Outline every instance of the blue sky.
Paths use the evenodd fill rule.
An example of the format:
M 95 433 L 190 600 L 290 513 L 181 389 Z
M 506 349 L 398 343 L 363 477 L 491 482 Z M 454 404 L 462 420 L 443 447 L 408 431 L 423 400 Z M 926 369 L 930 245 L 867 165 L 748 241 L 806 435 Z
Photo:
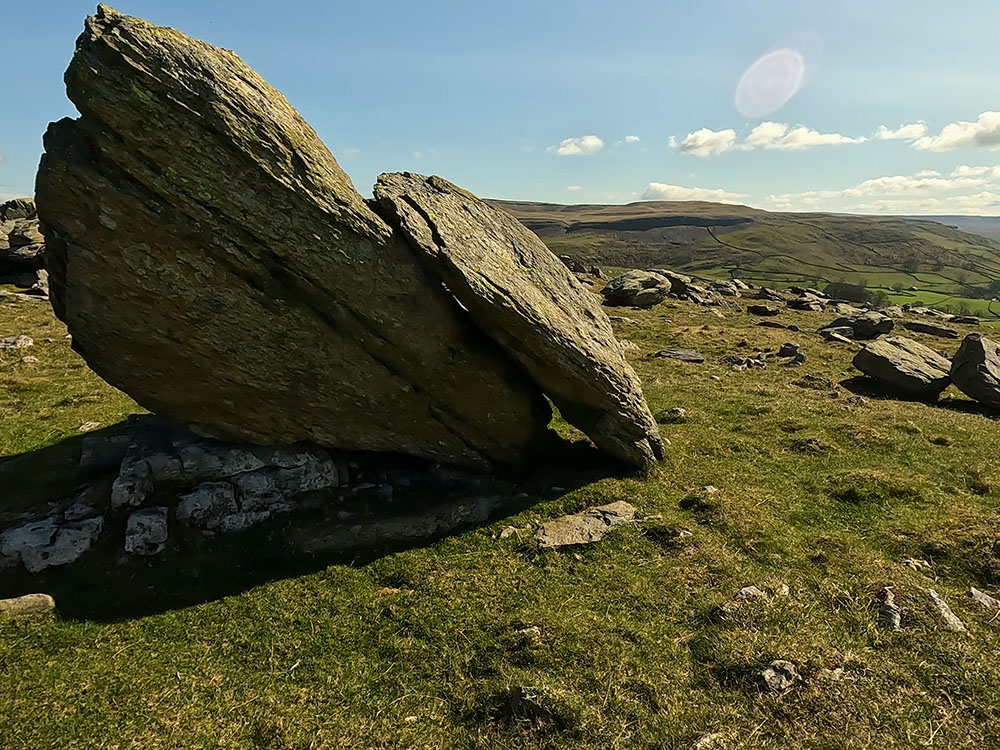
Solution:
M 881 213 L 961 213 L 1000 215 L 1000 43 L 1000 2 L 922 0 L 698 2 L 508 0 L 490 4 L 464 0 L 397 1 L 243 0 L 119 0 L 117 9 L 237 51 L 303 113 L 365 195 L 379 172 L 407 170 L 439 174 L 483 196 L 571 203 L 625 202 L 644 199 L 723 199 L 775 210 L 827 210 Z M 48 0 L 24 4 L 4 16 L 5 100 L 0 132 L 0 195 L 30 194 L 46 123 L 75 113 L 63 90 L 62 75 L 93 0 Z M 739 81 L 758 59 L 777 50 L 784 76 L 764 76 L 785 95 L 765 98 L 755 112 L 739 111 L 734 100 Z

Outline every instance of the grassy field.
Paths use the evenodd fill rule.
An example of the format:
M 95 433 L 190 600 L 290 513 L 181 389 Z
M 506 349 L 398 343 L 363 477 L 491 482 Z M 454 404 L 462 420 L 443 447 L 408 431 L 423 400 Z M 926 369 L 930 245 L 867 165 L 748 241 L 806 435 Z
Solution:
M 870 391 L 850 365 L 853 350 L 811 334 L 761 329 L 750 315 L 726 313 L 725 320 L 681 301 L 623 314 L 634 320 L 616 328 L 639 348 L 630 354 L 671 445 L 663 462 L 641 475 L 609 473 L 568 493 L 538 493 L 529 509 L 436 542 L 349 565 L 316 566 L 300 575 L 277 577 L 223 598 L 149 615 L 38 619 L 0 623 L 0 745 L 4 748 L 650 748 L 1000 748 L 1000 621 L 964 597 L 970 585 L 996 595 L 1000 586 L 1000 433 L 996 419 L 950 388 L 937 404 L 900 401 Z M 82 422 L 115 423 L 136 407 L 84 368 L 44 304 L 0 304 L 0 336 L 27 333 L 37 341 L 31 350 L 0 351 L 0 453 L 9 456 L 51 445 L 73 456 Z M 584 549 L 539 553 L 529 543 L 534 526 L 562 514 L 617 500 L 633 502 L 643 519 Z M 809 357 L 805 366 L 734 372 L 720 358 L 779 345 L 786 339 L 800 343 Z M 759 691 L 755 676 L 774 658 L 794 661 L 803 679 L 784 695 Z M 791 592 L 719 619 L 714 610 L 743 586 L 777 587 L 784 582 Z M 890 583 L 903 610 L 901 631 L 891 631 L 877 618 L 878 592 Z M 935 588 L 969 627 L 967 633 L 949 632 L 936 614 L 926 588 Z M 703 366 L 648 358 L 658 348 L 695 347 L 708 357 Z M 831 316 L 786 312 L 781 318 L 812 331 Z M 909 334 L 948 354 L 958 343 Z M 52 493 L 60 477 L 49 476 L 38 486 Z M 520 531 L 501 540 L 500 528 L 511 525 Z M 853 391 L 865 392 L 865 402 L 848 401 Z M 34 366 L 19 363 L 29 353 L 39 358 Z

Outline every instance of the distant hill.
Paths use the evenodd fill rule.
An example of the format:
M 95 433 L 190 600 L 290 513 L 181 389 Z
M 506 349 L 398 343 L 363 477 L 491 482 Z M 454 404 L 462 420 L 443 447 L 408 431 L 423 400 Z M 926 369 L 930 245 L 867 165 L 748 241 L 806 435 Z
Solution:
M 936 216 L 906 217 L 917 219 L 930 220 L 954 227 L 963 231 L 983 236 L 1000 242 L 1000 217 L 982 216 L 941 215 Z
M 494 201 L 539 235 L 554 252 L 597 264 L 621 267 L 668 267 L 707 277 L 738 277 L 750 282 L 779 286 L 804 283 L 811 285 L 847 281 L 895 291 L 915 289 L 946 299 L 987 297 L 990 283 L 1000 279 L 1000 241 L 947 224 L 971 226 L 970 217 L 897 217 L 851 216 L 815 213 L 774 213 L 742 206 L 704 202 L 641 202 L 624 205 L 567 205 L 505 201 Z

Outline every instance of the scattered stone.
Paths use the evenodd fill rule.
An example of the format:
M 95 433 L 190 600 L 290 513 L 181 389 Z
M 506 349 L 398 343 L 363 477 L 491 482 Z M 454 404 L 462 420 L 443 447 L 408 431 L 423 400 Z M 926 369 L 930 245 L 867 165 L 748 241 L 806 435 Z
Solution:
M 24 334 L 0 339 L 0 349 L 18 349 L 27 348 L 33 346 L 35 341 L 30 337 Z
M 912 331 L 945 338 L 959 338 L 959 332 L 948 327 L 922 321 L 903 321 L 902 326 Z
M 675 359 L 683 362 L 696 363 L 704 363 L 705 357 L 699 352 L 692 349 L 667 349 L 659 351 L 652 355 L 656 358 Z
M 786 302 L 787 298 L 782 294 L 773 290 L 769 289 L 765 287 L 761 287 L 755 296 L 755 299 L 777 302 Z
M 798 344 L 789 342 L 785 342 L 780 347 L 776 356 L 780 358 L 791 358 L 796 356 L 801 352 Z
M 945 601 L 939 595 L 934 589 L 925 589 L 931 598 L 937 611 L 941 617 L 946 627 L 955 632 L 964 632 L 967 630 L 965 626 L 957 616 L 952 611 Z
M 23 356 L 19 361 L 20 364 L 35 364 L 38 362 L 38 358 L 32 355 Z
M 985 608 L 993 611 L 1000 612 L 1000 601 L 989 595 L 979 590 L 974 587 L 970 587 L 968 594 L 973 601 Z
M 754 315 L 765 316 L 775 316 L 781 312 L 777 307 L 773 307 L 765 305 L 748 305 L 746 309 L 747 312 Z
M 949 385 L 951 362 L 929 348 L 917 342 L 901 337 L 888 337 L 873 341 L 857 353 L 853 361 L 854 366 L 865 374 L 912 396 L 935 398 Z
M 926 560 L 910 558 L 903 560 L 903 564 L 916 572 L 925 574 L 931 576 L 932 574 L 932 569 L 930 564 Z
M 865 397 L 858 395 L 853 395 L 846 399 L 847 403 L 853 406 L 866 406 L 870 403 Z
M 501 528 L 499 535 L 499 539 L 503 540 L 515 535 L 519 534 L 520 529 L 509 525 Z
M 669 409 L 658 412 L 655 416 L 657 422 L 662 424 L 667 423 L 679 423 L 684 421 L 687 411 L 684 407 L 674 407 Z
M 844 673 L 844 668 L 838 668 L 832 669 L 826 668 L 822 668 L 818 671 L 817 676 L 820 680 L 834 682 L 842 680 Z
M 635 517 L 635 507 L 626 502 L 618 501 L 607 505 L 590 508 L 580 513 L 565 516 L 543 524 L 534 535 L 541 549 L 551 549 L 568 546 L 590 544 L 599 541 L 613 528 L 633 521 Z
M 989 406 L 1000 407 L 1000 346 L 991 340 L 980 334 L 969 334 L 963 341 L 953 359 L 950 371 L 951 379 L 957 388 L 974 400 Z
M 168 537 L 168 508 L 160 506 L 139 510 L 131 513 L 127 521 L 124 546 L 126 553 L 148 556 L 156 555 L 163 551 Z
M 50 595 L 39 593 L 35 593 L 8 599 L 0 599 L 0 618 L 13 619 L 55 612 L 55 601 Z
M 806 293 L 787 303 L 789 308 L 804 311 L 813 311 L 818 312 L 823 310 L 825 306 L 824 300 L 814 294 Z
M 760 674 L 760 683 L 763 690 L 770 693 L 782 693 L 790 689 L 801 677 L 794 663 L 784 660 L 775 660 Z
M 0 534 L 0 555 L 21 562 L 29 573 L 37 573 L 47 568 L 72 563 L 85 553 L 97 539 L 103 527 L 104 517 L 99 517 L 61 524 L 56 517 L 49 517 L 7 530 Z
M 892 586 L 886 586 L 880 591 L 881 602 L 878 611 L 879 616 L 883 623 L 894 630 L 901 630 L 901 610 L 896 603 Z
M 947 319 L 947 322 L 957 324 L 971 325 L 978 326 L 981 322 L 980 318 L 973 316 L 956 315 Z
M 78 429 L 79 432 L 89 432 L 98 429 L 102 423 L 90 421 L 92 422 L 86 422 L 80 425 Z
M 761 320 L 763 321 L 758 321 L 756 325 L 760 327 L 765 327 L 777 329 L 786 329 L 787 326 L 777 321 L 769 320 Z

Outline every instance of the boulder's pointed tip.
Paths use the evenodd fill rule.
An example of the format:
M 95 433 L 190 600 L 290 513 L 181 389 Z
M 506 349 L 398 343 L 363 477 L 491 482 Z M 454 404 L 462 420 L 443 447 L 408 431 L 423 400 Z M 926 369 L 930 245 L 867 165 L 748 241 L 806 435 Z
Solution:
M 120 17 L 122 14 L 110 6 L 104 3 L 98 3 L 95 15 L 97 18 L 102 19 Z

